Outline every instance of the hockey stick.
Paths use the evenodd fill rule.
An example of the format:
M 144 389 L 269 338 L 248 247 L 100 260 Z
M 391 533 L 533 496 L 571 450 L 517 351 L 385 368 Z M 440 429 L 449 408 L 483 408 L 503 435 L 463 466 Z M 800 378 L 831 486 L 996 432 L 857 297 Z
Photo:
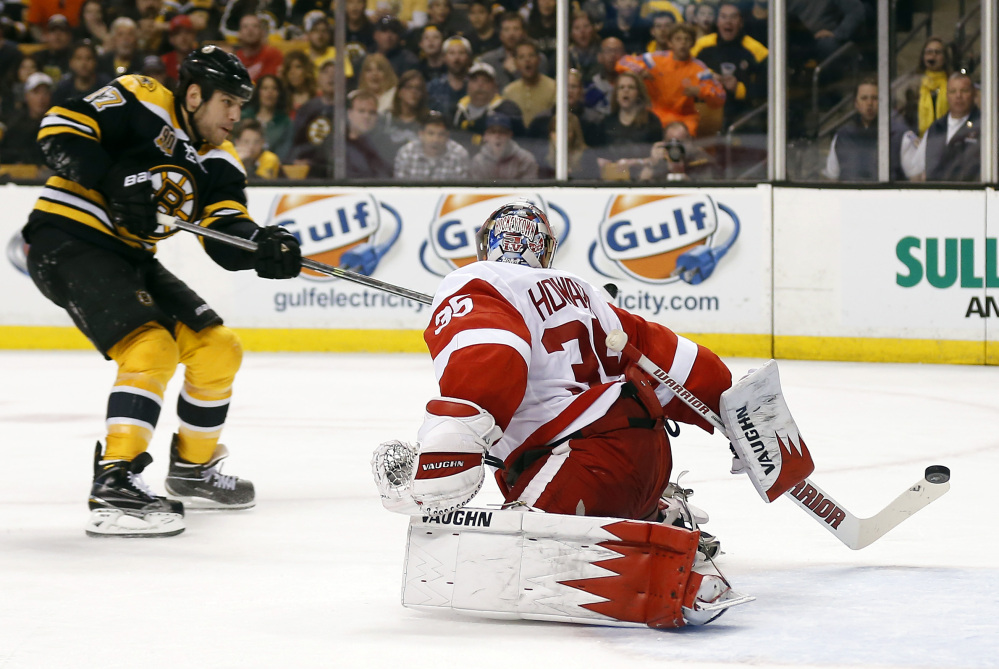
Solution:
M 414 291 L 378 280 L 362 274 L 336 267 L 307 258 L 302 258 L 302 267 L 327 275 L 343 279 L 413 300 L 428 305 L 432 304 L 432 296 Z M 252 252 L 257 249 L 257 244 L 249 240 L 205 227 L 173 217 L 163 213 L 158 213 L 157 217 L 160 224 L 167 227 L 174 227 L 236 247 Z
M 875 515 L 868 518 L 858 518 L 807 477 L 783 494 L 794 502 L 850 549 L 857 550 L 870 545 L 903 521 L 940 497 L 949 490 L 949 469 L 941 464 L 927 467 L 923 477 Z M 606 337 L 606 345 L 612 350 L 622 353 L 636 362 L 642 369 L 668 388 L 681 400 L 705 419 L 731 441 L 727 428 L 721 418 L 630 343 L 626 333 L 615 329 Z

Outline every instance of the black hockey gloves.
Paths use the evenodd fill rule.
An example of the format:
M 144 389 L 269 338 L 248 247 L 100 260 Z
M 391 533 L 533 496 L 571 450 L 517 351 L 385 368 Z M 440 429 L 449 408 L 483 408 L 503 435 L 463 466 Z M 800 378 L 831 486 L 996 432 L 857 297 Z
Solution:
M 148 172 L 135 170 L 113 170 L 103 179 L 100 189 L 106 198 L 108 210 L 113 222 L 139 237 L 148 237 L 159 227 L 156 216 L 157 206 L 154 200 L 155 193 Z
M 296 277 L 300 273 L 302 265 L 302 257 L 299 243 L 295 236 L 280 226 L 273 225 L 260 228 L 252 238 L 257 244 L 257 249 L 254 255 L 254 268 L 259 277 L 272 279 L 286 279 Z

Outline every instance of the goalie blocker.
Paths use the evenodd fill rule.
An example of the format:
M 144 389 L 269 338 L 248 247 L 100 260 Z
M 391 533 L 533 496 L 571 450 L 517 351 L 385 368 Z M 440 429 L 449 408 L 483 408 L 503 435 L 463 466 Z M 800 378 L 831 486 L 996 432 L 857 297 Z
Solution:
M 405 607 L 430 610 L 450 609 L 456 612 L 493 618 L 542 620 L 599 625 L 668 628 L 706 624 L 731 607 L 755 599 L 735 592 L 719 575 L 701 573 L 695 565 L 699 532 L 657 523 L 611 518 L 557 515 L 514 510 L 464 508 L 441 515 L 411 517 L 401 600 Z

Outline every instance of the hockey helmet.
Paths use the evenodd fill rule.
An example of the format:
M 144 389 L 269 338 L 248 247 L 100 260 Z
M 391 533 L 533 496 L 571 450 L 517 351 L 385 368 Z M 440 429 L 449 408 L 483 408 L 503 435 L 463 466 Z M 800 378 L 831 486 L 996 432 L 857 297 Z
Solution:
M 216 90 L 230 94 L 244 101 L 248 101 L 253 93 L 253 84 L 246 68 L 236 56 L 213 45 L 206 45 L 190 53 L 184 60 L 179 69 L 178 95 L 184 96 L 190 84 L 198 84 L 202 92 L 202 99 L 207 102 Z
M 526 200 L 519 200 L 500 207 L 488 217 L 476 234 L 476 254 L 478 260 L 489 260 L 542 268 L 551 267 L 557 246 L 557 242 L 545 213 L 536 205 Z

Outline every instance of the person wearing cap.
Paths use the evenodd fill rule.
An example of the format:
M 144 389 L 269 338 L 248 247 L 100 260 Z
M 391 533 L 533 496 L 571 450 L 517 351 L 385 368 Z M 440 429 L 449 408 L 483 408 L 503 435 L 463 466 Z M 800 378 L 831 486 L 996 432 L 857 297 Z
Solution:
M 375 52 L 385 55 L 397 76 L 410 69 L 419 69 L 419 59 L 414 53 L 403 47 L 402 38 L 405 30 L 403 24 L 395 17 L 387 15 L 379 19 L 374 26 L 373 38 L 376 46 Z
M 54 83 L 49 75 L 43 72 L 35 72 L 27 78 L 24 88 L 24 106 L 11 117 L 0 141 L 0 162 L 11 164 L 24 164 L 45 165 L 45 158 L 36 139 L 43 119 L 51 104 L 51 95 Z
M 127 74 L 141 74 L 146 54 L 138 48 L 138 27 L 135 21 L 130 18 L 122 16 L 114 20 L 110 26 L 109 49 L 98 59 L 98 71 L 112 79 Z
M 307 13 L 303 20 L 303 26 L 308 44 L 308 55 L 315 67 L 315 71 L 317 75 L 321 66 L 326 62 L 336 59 L 336 49 L 332 44 L 333 34 L 330 22 L 325 12 L 314 10 Z M 354 70 L 349 57 L 344 63 L 346 79 L 354 77 Z
M 171 19 L 169 25 L 168 39 L 172 49 L 160 57 L 164 65 L 166 76 L 175 81 L 178 77 L 178 69 L 180 64 L 187 55 L 197 48 L 198 44 L 194 23 L 188 15 L 178 14 Z
M 444 41 L 443 46 L 444 62 L 446 73 L 428 82 L 428 103 L 431 109 L 441 112 L 447 120 L 453 119 L 459 102 L 467 93 L 467 85 L 471 63 L 472 49 L 468 40 L 461 36 L 453 36 Z
M 418 137 L 400 148 L 394 159 L 394 177 L 398 180 L 452 182 L 467 179 L 469 168 L 469 156 L 467 150 L 449 137 L 449 131 L 444 117 L 440 112 L 430 111 L 422 120 Z
M 66 17 L 56 14 L 47 21 L 44 37 L 45 48 L 33 54 L 40 69 L 48 74 L 54 81 L 58 81 L 69 69 L 69 62 L 72 43 L 72 33 L 70 25 Z
M 50 20 L 55 16 L 62 16 L 67 22 L 70 29 L 78 25 L 81 8 L 85 0 L 31 0 L 27 5 L 25 20 L 29 25 L 30 31 L 36 42 L 44 42 L 44 33 L 47 29 Z
M 501 112 L 490 112 L 485 119 L 485 132 L 482 138 L 481 148 L 472 160 L 470 172 L 471 179 L 479 181 L 517 181 L 538 178 L 538 165 L 534 156 L 528 151 L 519 146 L 513 139 L 513 132 L 511 118 Z
M 144 60 L 141 74 L 154 79 L 166 87 L 171 88 L 176 84 L 175 80 L 170 79 L 166 74 L 165 66 L 159 56 L 152 55 L 147 55 Z
M 98 54 L 96 49 L 90 42 L 79 42 L 73 46 L 69 64 L 69 72 L 58 82 L 52 93 L 51 105 L 62 105 L 72 98 L 82 97 L 94 91 L 110 82 L 110 78 L 97 71 Z
M 261 17 L 252 13 L 247 13 L 240 19 L 238 32 L 239 46 L 235 54 L 247 69 L 254 84 L 264 74 L 279 74 L 283 60 L 283 54 L 279 49 L 267 43 L 268 23 Z
M 459 101 L 452 125 L 453 129 L 462 131 L 459 141 L 470 150 L 479 145 L 485 130 L 486 116 L 491 112 L 500 112 L 510 120 L 514 134 L 520 136 L 524 134 L 524 128 L 521 111 L 516 103 L 499 95 L 495 72 L 492 66 L 481 61 L 474 64 L 469 68 L 468 94 Z

